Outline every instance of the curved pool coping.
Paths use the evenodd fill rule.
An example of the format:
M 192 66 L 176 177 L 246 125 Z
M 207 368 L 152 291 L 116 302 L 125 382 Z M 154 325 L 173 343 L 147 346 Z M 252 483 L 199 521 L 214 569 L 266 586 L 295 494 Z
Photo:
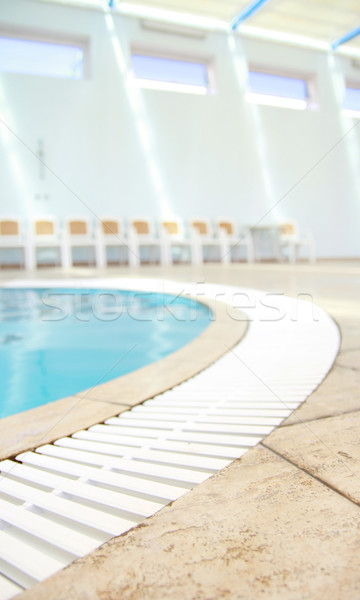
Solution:
M 0 419 L 0 460 L 11 458 L 19 453 L 34 449 L 41 444 L 51 443 L 60 437 L 68 436 L 79 430 L 88 428 L 122 412 L 189 379 L 208 367 L 238 343 L 245 336 L 248 326 L 247 317 L 239 311 L 235 320 L 233 307 L 228 303 L 202 295 L 194 295 L 185 290 L 181 291 L 181 287 L 176 293 L 195 300 L 207 306 L 212 311 L 212 319 L 209 326 L 195 339 L 162 359 L 122 376 L 75 394 L 23 412 Z M 3 287 L 20 288 L 47 288 L 110 289 L 165 293 L 163 281 L 141 279 L 103 280 L 96 279 L 72 280 L 19 280 L 7 282 Z

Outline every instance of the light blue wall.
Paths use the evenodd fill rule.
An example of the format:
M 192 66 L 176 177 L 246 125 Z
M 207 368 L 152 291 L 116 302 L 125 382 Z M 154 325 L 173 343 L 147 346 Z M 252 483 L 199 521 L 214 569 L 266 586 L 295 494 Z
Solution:
M 226 34 L 210 33 L 202 40 L 143 30 L 138 20 L 114 14 L 113 21 L 100 12 L 28 0 L 3 0 L 0 4 L 1 31 L 23 29 L 89 40 L 90 72 L 88 79 L 77 81 L 4 73 L 0 74 L 0 117 L 12 130 L 0 123 L 0 210 L 2 214 L 27 216 L 50 214 L 62 218 L 79 215 L 159 216 L 168 213 L 184 216 L 231 217 L 245 225 L 256 222 L 277 203 L 266 220 L 293 217 L 302 230 L 311 229 L 316 237 L 318 254 L 325 257 L 360 256 L 360 129 L 352 119 L 343 119 L 337 94 L 345 70 L 353 80 L 360 81 L 360 74 L 345 59 L 339 76 L 339 58 L 333 66 L 324 52 L 236 37 L 232 47 Z M 130 44 L 155 50 L 214 59 L 217 94 L 202 96 L 134 89 L 124 73 L 129 62 Z M 244 98 L 245 81 L 242 72 L 245 59 L 252 64 L 315 75 L 319 109 L 302 111 L 251 105 Z M 36 153 L 39 139 L 43 140 L 48 168 L 42 180 Z M 340 141 L 354 125 L 354 129 Z

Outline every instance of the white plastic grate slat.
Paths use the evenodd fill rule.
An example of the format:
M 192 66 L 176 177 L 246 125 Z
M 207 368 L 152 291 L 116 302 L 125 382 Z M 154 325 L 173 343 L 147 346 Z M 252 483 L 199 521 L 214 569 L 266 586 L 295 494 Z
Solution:
M 48 555 L 45 548 L 42 552 L 28 542 L 28 540 L 21 541 L 6 531 L 0 531 L 0 558 L 32 578 L 37 581 L 49 576 L 65 566 L 67 563 Z
M 135 492 L 142 494 L 146 497 L 157 497 L 165 500 L 172 501 L 184 493 L 183 488 L 157 482 L 150 480 L 144 480 L 134 476 L 128 476 L 91 467 L 73 462 L 47 456 L 37 453 L 27 452 L 27 453 L 19 455 L 18 459 L 28 464 L 36 465 L 45 469 L 52 470 L 69 475 L 81 477 L 82 479 L 109 485 L 119 489 Z
M 224 446 L 218 445 L 215 441 L 211 444 L 203 443 L 199 443 L 188 441 L 166 440 L 162 442 L 160 441 L 150 446 L 153 449 L 162 448 L 171 451 L 177 451 L 187 453 L 191 455 L 196 454 L 207 457 L 234 458 L 240 457 L 248 449 L 229 445 Z
M 86 464 L 104 467 L 117 470 L 148 476 L 158 477 L 166 479 L 170 479 L 176 482 L 182 482 L 192 484 L 189 486 L 202 482 L 207 477 L 202 474 L 179 468 L 175 464 L 172 468 L 136 461 L 127 460 L 110 457 L 94 452 L 82 451 L 77 449 L 67 448 L 56 445 L 48 445 L 37 448 L 37 452 L 50 456 L 54 456 Z
M 56 546 L 77 556 L 81 556 L 96 548 L 101 542 L 98 537 L 92 537 L 76 531 L 73 528 L 58 524 L 51 519 L 47 519 L 31 511 L 0 499 L 0 518 L 3 522 L 21 529 L 26 532 L 42 539 Z
M 168 419 L 164 418 L 158 419 L 158 423 L 164 424 L 164 427 L 168 428 L 169 424 L 172 428 L 179 428 L 186 429 L 188 423 L 192 423 L 195 426 L 200 423 L 204 423 L 203 418 L 189 414 L 187 419 L 170 419 L 170 414 Z M 154 419 L 150 414 L 150 418 L 146 415 L 146 419 L 137 415 L 130 418 L 126 418 L 125 415 L 132 413 L 123 413 L 119 418 L 119 420 L 124 422 L 128 425 L 136 427 L 136 426 L 147 427 L 151 424 Z M 256 423 L 256 417 L 253 417 L 255 422 L 243 417 L 240 424 L 245 426 L 245 430 L 242 426 L 242 430 L 246 433 L 257 433 L 264 434 L 265 432 L 261 430 L 255 430 L 254 426 L 257 425 L 261 426 L 272 425 L 272 423 L 265 423 L 258 417 L 258 423 Z M 212 421 L 217 424 L 224 423 L 228 422 L 216 419 Z M 234 421 L 232 420 L 227 424 L 233 425 Z M 234 432 L 238 432 L 238 427 L 236 427 Z M 211 416 L 209 422 L 208 418 L 206 422 L 211 423 Z M 216 431 L 223 431 L 222 426 L 221 428 Z M 250 426 L 248 430 L 246 428 L 249 424 Z M 223 430 L 227 432 L 227 427 Z M 279 423 L 278 420 L 274 425 Z
M 124 435 L 124 428 L 117 425 L 97 425 L 89 429 L 92 431 L 97 431 L 105 433 L 106 431 L 110 434 L 118 435 L 121 443 L 125 443 L 126 439 L 131 437 L 131 431 L 135 431 L 132 440 L 143 444 L 147 443 L 150 444 L 158 439 L 179 440 L 183 440 L 187 442 L 208 443 L 216 445 L 233 445 L 236 447 L 251 447 L 265 436 L 260 435 L 252 437 L 241 435 L 224 435 L 215 433 L 211 434 L 204 432 L 187 432 L 176 429 L 168 430 L 165 432 L 162 430 L 158 430 L 158 437 L 151 437 L 147 435 L 147 430 L 142 430 L 135 428 L 130 428 L 126 430 L 126 435 Z M 139 435 L 143 431 L 145 432 L 143 436 Z
M 232 424 L 237 423 L 241 425 L 266 425 L 275 426 L 279 424 L 286 415 L 281 415 L 280 417 L 263 415 L 259 416 L 253 415 L 244 415 L 239 416 L 233 415 L 227 417 L 218 413 L 214 416 L 212 412 L 205 417 L 199 417 L 196 415 L 184 413 L 180 418 L 175 418 L 170 414 L 164 414 L 151 412 L 149 411 L 146 415 L 147 423 L 151 425 L 151 421 L 156 420 L 162 422 L 175 423 L 179 428 L 183 423 L 184 425 L 188 422 L 201 423 L 225 423 Z M 134 418 L 132 422 L 143 421 L 143 415 L 134 414 Z M 124 413 L 120 416 L 127 417 L 125 416 L 130 413 Z
M 191 458 L 192 462 L 189 466 L 204 468 L 208 467 L 217 470 L 221 469 L 225 465 L 221 462 L 227 459 L 220 458 L 212 458 L 216 455 L 214 451 L 218 447 L 214 446 L 207 447 L 208 452 L 204 446 L 197 450 L 194 444 L 182 444 L 177 442 L 159 441 L 150 444 L 149 448 L 140 448 L 132 446 L 124 446 L 121 444 L 115 445 L 118 437 L 91 431 L 79 431 L 72 436 L 72 439 L 76 439 L 92 440 L 96 442 L 104 442 L 105 446 L 116 445 L 127 456 L 130 452 L 134 457 L 146 455 L 147 457 L 152 451 L 148 449 L 153 447 L 153 451 L 157 453 L 162 452 L 166 458 L 167 463 L 169 458 L 174 459 L 178 456 L 187 461 Z M 238 449 L 234 448 L 235 454 Z M 230 459 L 232 456 L 230 450 Z M 224 456 L 228 457 L 229 453 Z M 219 450 L 223 451 L 223 447 Z M 228 446 L 227 451 L 229 452 Z
M 24 588 L 16 584 L 12 581 L 6 577 L 5 577 L 0 574 L 0 600 L 6 600 L 16 595 L 23 591 Z
M 237 447 L 248 448 L 253 446 L 263 439 L 264 435 L 255 435 L 252 437 L 244 435 L 237 435 L 214 433 L 185 431 L 180 431 L 178 432 L 174 432 L 168 436 L 170 440 L 182 440 L 192 442 L 202 442 L 211 444 L 226 445 L 233 445 Z
M 190 442 L 182 442 L 159 439 L 152 439 L 147 442 L 140 438 L 126 438 L 129 442 L 128 448 L 132 448 L 138 452 L 141 442 L 143 446 L 147 443 L 147 447 L 154 449 L 162 449 L 170 451 L 176 451 L 194 454 L 198 454 L 202 456 L 234 458 L 238 456 L 239 450 L 238 446 L 219 446 L 215 444 L 197 444 Z M 113 434 L 109 432 L 110 426 L 98 425 L 92 427 L 87 431 L 76 433 L 73 437 L 80 435 L 85 436 L 87 433 L 93 440 L 97 439 L 105 442 L 115 443 L 120 440 L 122 448 L 126 440 L 123 438 L 119 439 L 119 431 L 117 428 Z M 135 448 L 131 443 L 136 439 L 140 444 Z
M 263 398 L 259 400 L 255 398 L 252 400 L 245 400 L 223 399 L 224 403 L 226 400 L 226 406 L 222 406 L 222 408 L 228 407 L 241 408 L 265 408 L 272 409 L 270 408 L 287 409 L 287 405 L 289 405 L 291 410 L 295 407 L 299 406 L 300 402 L 296 400 L 291 400 L 287 394 L 286 399 L 286 405 L 284 405 L 284 401 L 280 400 L 274 400 L 274 396 L 267 401 Z M 213 404 L 215 410 L 218 406 L 218 402 L 208 403 L 204 402 L 200 404 L 195 402 L 187 401 L 180 403 L 180 401 L 175 402 L 171 401 L 171 406 L 176 409 L 180 409 L 184 407 L 196 408 L 197 410 L 209 407 Z M 169 401 L 164 400 L 151 407 L 155 406 L 159 408 L 163 407 L 167 409 L 169 408 Z M 244 392 L 247 398 L 251 396 L 250 392 Z M 148 406 L 144 404 L 143 407 Z
M 102 443 L 99 438 L 94 437 L 94 442 L 90 437 L 84 438 L 76 436 L 69 438 L 60 438 L 55 444 L 78 449 L 87 450 L 92 452 L 101 453 L 111 456 L 125 456 L 130 455 L 135 459 L 140 459 L 157 463 L 162 463 L 178 465 L 195 469 L 207 470 L 209 472 L 214 472 L 222 468 L 228 464 L 227 459 L 215 459 L 207 457 L 201 457 L 195 454 L 189 455 L 174 452 L 157 450 L 141 449 L 131 450 L 122 446 L 118 447 L 116 444 Z
M 126 435 L 129 435 L 129 428 L 137 432 L 144 431 L 144 436 L 149 428 L 149 422 L 144 419 L 139 423 L 137 419 L 132 420 L 120 418 L 113 418 L 106 421 L 106 424 L 117 426 L 121 428 L 121 433 L 126 432 Z M 201 424 L 198 424 L 198 418 L 196 421 L 189 419 L 189 421 L 184 422 L 169 421 L 158 423 L 159 428 L 170 431 L 177 429 L 187 431 L 201 432 L 205 429 Z M 254 426 L 242 424 L 241 431 L 246 434 L 253 435 L 263 436 L 267 434 L 272 430 L 272 426 Z M 222 433 L 236 433 L 240 430 L 237 426 L 215 425 L 210 425 L 205 428 L 207 432 Z
M 71 560 L 69 550 L 79 556 L 109 537 L 124 532 L 220 469 L 255 445 L 297 407 L 321 381 L 331 366 L 339 345 L 339 333 L 331 319 L 318 308 L 316 322 L 309 311 L 309 304 L 282 297 L 284 319 L 270 322 L 261 298 L 262 292 L 207 284 L 205 288 L 207 297 L 216 298 L 220 291 L 223 301 L 231 303 L 240 291 L 252 299 L 247 310 L 250 322 L 247 334 L 239 344 L 210 367 L 191 379 L 133 409 L 83 431 L 18 456 L 16 461 L 7 460 L 0 463 L 0 511 L 3 515 L 0 532 L 0 600 L 7 600 L 20 590 L 50 575 Z M 154 291 L 154 281 L 96 281 L 96 287 Z M 176 294 L 181 290 L 196 293 L 196 288 L 166 281 L 166 292 Z M 91 288 L 90 281 L 82 284 Z
M 187 405 L 183 404 L 176 407 L 174 403 L 158 406 L 145 406 L 145 404 L 132 409 L 133 415 L 139 415 L 142 419 L 146 414 L 152 419 L 156 419 L 158 414 L 160 418 L 168 419 L 173 415 L 183 418 L 188 416 L 194 418 L 198 416 L 199 410 L 206 410 L 208 414 L 227 414 L 231 411 L 235 414 L 251 416 L 258 414 L 262 415 L 273 416 L 275 411 L 280 416 L 287 416 L 292 410 L 285 407 L 279 402 L 275 403 L 250 401 L 246 402 L 238 401 L 233 405 L 228 401 L 222 403 L 220 407 L 218 402 L 212 406 L 195 408 L 191 405 Z M 141 414 L 139 410 L 135 412 L 135 408 L 142 409 Z M 282 406 L 275 406 L 280 403 Z
M 113 535 L 122 533 L 134 525 L 136 521 L 114 516 L 105 512 L 86 506 L 48 492 L 44 492 L 33 487 L 32 484 L 42 484 L 44 480 L 48 480 L 48 485 L 51 485 L 52 474 L 38 469 L 33 469 L 7 460 L 11 469 L 4 467 L 4 463 L 0 463 L 1 470 L 9 470 L 23 481 L 16 481 L 7 477 L 2 477 L 0 487 L 1 491 L 12 497 L 25 501 L 60 516 Z M 92 500 L 106 506 L 111 506 L 115 504 L 112 493 L 106 494 L 104 490 L 94 488 L 83 483 L 63 478 L 63 483 L 53 487 L 76 497 Z M 150 514 L 162 506 L 153 504 Z M 120 499 L 117 498 L 116 506 L 120 506 Z

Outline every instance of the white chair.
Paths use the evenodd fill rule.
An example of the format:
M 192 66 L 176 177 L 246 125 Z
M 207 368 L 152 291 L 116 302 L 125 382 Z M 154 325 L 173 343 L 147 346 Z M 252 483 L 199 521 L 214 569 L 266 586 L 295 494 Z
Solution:
M 31 255 L 29 241 L 18 218 L 8 217 L 0 220 L 0 267 L 11 267 L 15 265 L 27 269 L 31 269 Z M 7 253 L 8 255 L 8 260 L 3 260 L 1 256 Z
M 67 220 L 66 237 L 66 242 L 68 250 L 70 266 L 79 265 L 86 265 L 91 266 L 96 264 L 98 267 L 99 256 L 96 239 L 95 238 L 88 219 L 79 217 L 81 218 L 71 218 Z
M 137 266 L 142 263 L 159 263 L 165 266 L 166 262 L 166 249 L 165 251 L 163 240 L 155 235 L 154 228 L 152 221 L 146 218 L 133 218 L 129 223 L 128 237 L 129 249 L 129 264 L 132 266 Z
M 131 258 L 129 256 L 130 250 L 124 237 L 123 225 L 120 219 L 108 217 L 110 218 L 103 218 L 97 223 L 96 232 L 97 256 L 98 256 L 97 261 L 98 266 L 103 267 L 110 265 L 129 263 Z
M 254 249 L 253 240 L 250 231 L 246 230 L 240 231 L 234 220 L 226 219 L 216 219 L 216 226 L 218 237 L 223 241 L 223 262 L 227 263 L 232 262 L 236 262 L 240 260 L 240 250 L 245 247 L 247 262 L 254 262 Z
M 217 238 L 214 236 L 209 219 L 195 218 L 190 220 L 191 237 L 192 237 L 197 256 L 196 264 L 201 264 L 204 262 L 223 262 L 226 260 L 225 256 L 223 239 Z
M 193 236 L 190 238 L 185 236 L 183 222 L 179 219 L 172 219 L 162 220 L 160 223 L 160 237 L 163 243 L 163 250 L 165 257 L 164 259 L 166 264 L 171 264 L 185 262 L 189 262 L 194 265 L 198 260 L 196 244 Z
M 36 268 L 39 266 L 60 266 L 69 267 L 69 254 L 64 231 L 60 231 L 57 221 L 52 217 L 40 217 L 33 220 L 29 238 L 30 250 L 30 268 Z M 41 260 L 41 254 L 43 257 Z
M 298 260 L 301 248 L 307 249 L 307 254 L 309 262 L 314 263 L 316 259 L 315 245 L 314 240 L 310 232 L 306 235 L 302 236 L 298 233 L 297 227 L 294 222 L 288 221 L 289 222 L 284 222 L 279 225 L 279 241 L 282 257 L 286 256 L 290 263 L 294 263 Z

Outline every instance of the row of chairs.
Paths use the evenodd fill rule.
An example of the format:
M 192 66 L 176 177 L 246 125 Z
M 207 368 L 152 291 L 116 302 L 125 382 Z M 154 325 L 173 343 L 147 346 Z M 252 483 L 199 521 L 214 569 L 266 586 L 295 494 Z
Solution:
M 55 218 L 45 217 L 34 219 L 26 230 L 20 219 L 8 217 L 0 220 L 0 266 L 15 266 L 15 263 L 27 269 L 53 265 L 67 267 L 79 264 L 95 265 L 100 268 L 113 264 L 127 264 L 137 266 L 142 263 L 159 263 L 163 265 L 186 262 L 196 264 L 215 261 L 225 263 L 242 260 L 252 262 L 256 259 L 254 237 L 249 230 L 240 230 L 232 220 L 222 219 L 212 223 L 207 219 L 195 219 L 189 220 L 187 232 L 181 219 L 161 220 L 156 230 L 152 220 L 141 218 L 130 219 L 126 230 L 122 221 L 117 218 L 103 218 L 94 224 L 87 218 L 73 218 L 66 221 L 65 226 L 61 227 Z M 287 258 L 295 263 L 297 250 L 305 241 L 298 237 L 293 224 L 288 223 L 279 226 L 279 247 L 287 248 Z M 314 252 L 309 246 L 309 259 L 315 260 Z M 284 227 L 283 235 L 280 227 Z

